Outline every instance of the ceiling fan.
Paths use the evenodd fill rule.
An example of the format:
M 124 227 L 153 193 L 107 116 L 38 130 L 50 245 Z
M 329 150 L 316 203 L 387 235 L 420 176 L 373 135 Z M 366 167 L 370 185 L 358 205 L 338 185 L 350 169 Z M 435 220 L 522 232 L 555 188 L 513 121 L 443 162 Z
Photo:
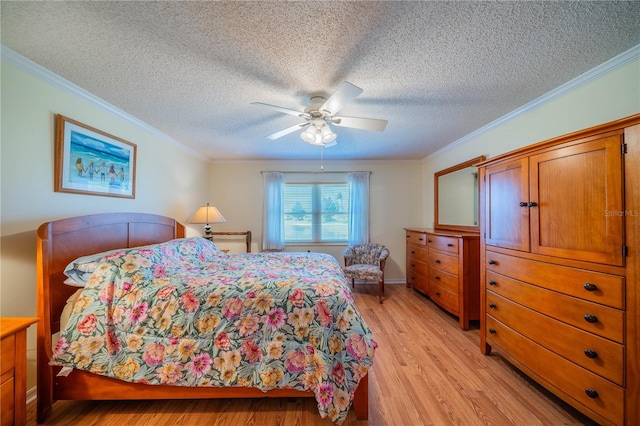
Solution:
M 332 95 L 327 99 L 321 96 L 311 97 L 309 104 L 304 111 L 298 111 L 286 108 L 258 102 L 252 102 L 252 104 L 269 108 L 282 113 L 298 116 L 306 121 L 295 125 L 270 135 L 266 138 L 274 140 L 293 132 L 302 129 L 301 138 L 306 142 L 310 144 L 325 147 L 333 146 L 337 144 L 335 140 L 337 136 L 331 129 L 329 124 L 345 127 L 382 132 L 387 124 L 387 120 L 368 118 L 336 116 L 339 111 L 363 92 L 362 89 L 348 82 L 344 81 Z

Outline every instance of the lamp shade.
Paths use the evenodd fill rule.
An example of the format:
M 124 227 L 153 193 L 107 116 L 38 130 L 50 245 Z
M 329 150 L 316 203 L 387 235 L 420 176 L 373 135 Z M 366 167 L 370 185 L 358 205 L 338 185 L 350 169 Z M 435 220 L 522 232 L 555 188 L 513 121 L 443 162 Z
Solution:
M 222 223 L 226 222 L 226 220 L 216 207 L 210 206 L 208 202 L 207 205 L 199 208 L 191 219 L 189 223 L 200 224 Z

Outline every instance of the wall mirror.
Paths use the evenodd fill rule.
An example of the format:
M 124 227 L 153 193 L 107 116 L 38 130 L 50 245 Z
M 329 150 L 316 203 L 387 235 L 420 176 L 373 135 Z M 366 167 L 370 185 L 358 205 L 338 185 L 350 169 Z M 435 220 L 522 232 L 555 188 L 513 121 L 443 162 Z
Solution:
M 485 156 L 480 156 L 440 171 L 434 174 L 434 183 L 435 187 L 434 194 L 434 228 L 439 229 L 479 232 L 479 193 L 478 168 L 473 165 L 485 160 Z

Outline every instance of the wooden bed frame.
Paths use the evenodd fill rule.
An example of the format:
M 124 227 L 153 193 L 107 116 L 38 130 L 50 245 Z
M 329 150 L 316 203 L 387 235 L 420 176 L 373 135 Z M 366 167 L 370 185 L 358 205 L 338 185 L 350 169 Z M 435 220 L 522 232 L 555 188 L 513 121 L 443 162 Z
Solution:
M 47 365 L 52 355 L 52 335 L 60 330 L 60 316 L 68 298 L 77 288 L 65 285 L 63 271 L 67 264 L 78 257 L 113 249 L 139 246 L 163 242 L 176 238 L 182 238 L 185 234 L 185 227 L 173 219 L 157 215 L 140 213 L 109 213 L 77 217 L 44 223 L 37 230 L 37 308 L 39 317 L 37 339 L 37 422 L 42 423 L 51 413 L 53 403 L 58 400 L 206 399 L 214 398 L 314 397 L 314 393 L 287 389 L 276 389 L 266 392 L 256 388 L 232 387 L 182 387 L 162 385 L 150 385 L 131 383 L 76 370 L 66 377 L 56 377 L 61 368 Z M 353 407 L 359 420 L 368 419 L 368 376 L 364 376 L 355 392 Z

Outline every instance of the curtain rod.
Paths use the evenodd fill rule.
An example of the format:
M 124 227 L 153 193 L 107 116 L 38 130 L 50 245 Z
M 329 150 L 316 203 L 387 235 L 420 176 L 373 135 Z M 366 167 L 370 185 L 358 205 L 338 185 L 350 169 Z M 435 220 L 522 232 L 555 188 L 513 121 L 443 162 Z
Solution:
M 278 171 L 285 174 L 336 174 L 338 173 L 343 174 L 357 172 L 362 172 L 371 174 L 373 172 L 369 171 Z M 277 171 L 261 171 L 260 174 L 267 172 L 279 172 Z

